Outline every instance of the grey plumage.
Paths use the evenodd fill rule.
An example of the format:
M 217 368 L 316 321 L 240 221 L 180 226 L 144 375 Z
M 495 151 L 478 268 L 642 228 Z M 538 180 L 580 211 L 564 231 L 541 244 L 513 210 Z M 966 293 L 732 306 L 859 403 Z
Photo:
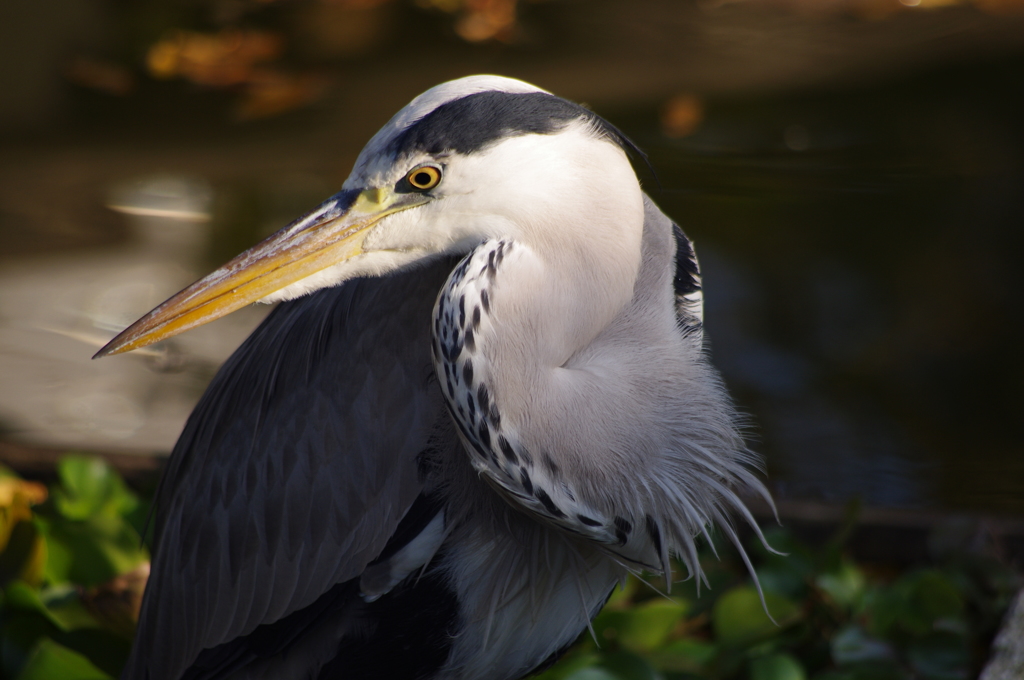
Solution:
M 286 299 L 222 368 L 185 426 L 158 493 L 157 549 L 127 678 L 283 677 L 514 679 L 552 658 L 578 635 L 629 571 L 670 572 L 669 554 L 676 554 L 699 580 L 695 538 L 717 523 L 743 554 L 729 516 L 736 511 L 757 530 L 735 489 L 767 493 L 749 469 L 756 463 L 736 432 L 729 398 L 702 351 L 702 287 L 691 243 L 641 191 L 622 151 L 631 146 L 618 131 L 589 112 L 518 81 L 480 76 L 442 85 L 416 99 L 372 139 L 338 197 L 167 302 L 119 336 L 103 353 L 128 349 L 201 323 L 253 299 Z M 312 267 L 304 263 L 324 252 L 341 253 Z

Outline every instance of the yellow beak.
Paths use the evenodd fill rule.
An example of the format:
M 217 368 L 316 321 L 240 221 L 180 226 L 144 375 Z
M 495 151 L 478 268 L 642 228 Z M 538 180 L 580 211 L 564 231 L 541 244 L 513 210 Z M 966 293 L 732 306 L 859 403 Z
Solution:
M 425 203 L 428 199 L 417 193 L 396 193 L 384 187 L 340 192 L 313 211 L 233 259 L 225 265 L 176 294 L 128 327 L 95 354 L 96 358 L 138 349 L 217 319 L 323 269 L 361 254 L 363 242 L 371 227 L 386 216 Z

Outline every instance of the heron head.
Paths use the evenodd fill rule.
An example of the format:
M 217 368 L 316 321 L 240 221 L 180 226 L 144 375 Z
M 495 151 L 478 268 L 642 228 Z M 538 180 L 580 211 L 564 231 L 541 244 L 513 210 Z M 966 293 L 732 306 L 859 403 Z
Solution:
M 124 352 L 151 344 L 213 320 L 255 301 L 270 302 L 292 298 L 360 276 L 379 276 L 436 257 L 466 253 L 488 238 L 510 238 L 527 242 L 542 251 L 572 253 L 585 243 L 605 249 L 614 261 L 638 263 L 643 219 L 642 193 L 625 151 L 634 147 L 616 129 L 585 108 L 518 80 L 493 76 L 474 76 L 438 85 L 419 96 L 392 118 L 364 147 L 341 191 L 302 217 L 164 302 L 108 343 L 95 357 Z

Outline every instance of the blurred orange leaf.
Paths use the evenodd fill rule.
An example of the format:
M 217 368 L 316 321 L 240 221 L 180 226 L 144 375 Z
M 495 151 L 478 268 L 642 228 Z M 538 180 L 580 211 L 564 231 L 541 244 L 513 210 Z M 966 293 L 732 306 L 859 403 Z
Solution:
M 508 41 L 514 38 L 514 30 L 516 26 L 516 0 L 466 0 L 463 4 L 463 15 L 456 23 L 455 30 L 458 35 L 469 42 L 479 42 L 491 39 Z
M 147 67 L 152 76 L 164 79 L 181 77 L 196 83 L 212 87 L 226 87 L 247 82 L 251 77 L 254 65 L 276 59 L 283 52 L 284 41 L 280 36 L 272 32 L 235 29 L 228 29 L 216 34 L 209 34 L 186 31 L 175 31 L 166 36 L 151 47 L 147 56 Z
M 67 79 L 77 85 L 108 94 L 122 96 L 131 92 L 135 85 L 135 78 L 129 70 L 120 64 L 90 57 L 80 56 L 73 59 L 65 66 L 64 74 Z
M 681 138 L 693 133 L 698 128 L 704 117 L 704 109 L 702 100 L 697 95 L 687 94 L 682 94 L 671 97 L 661 109 L 661 127 L 664 134 L 672 138 Z
M 237 118 L 247 120 L 272 116 L 306 105 L 320 98 L 328 86 L 328 78 L 310 74 L 295 75 L 267 69 L 253 71 L 251 78 L 245 88 L 243 96 L 236 109 Z

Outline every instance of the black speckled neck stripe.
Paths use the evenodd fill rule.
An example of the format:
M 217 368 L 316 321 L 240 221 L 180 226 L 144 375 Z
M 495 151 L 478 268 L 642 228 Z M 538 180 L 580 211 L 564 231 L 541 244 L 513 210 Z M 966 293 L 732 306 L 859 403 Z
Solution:
M 466 96 L 441 105 L 411 125 L 391 141 L 389 150 L 396 156 L 416 151 L 437 154 L 448 151 L 466 154 L 476 151 L 499 139 L 526 134 L 552 134 L 562 129 L 571 121 L 581 119 L 592 123 L 607 138 L 626 150 L 643 156 L 642 152 L 616 128 L 586 108 L 544 92 L 516 93 L 489 91 Z

